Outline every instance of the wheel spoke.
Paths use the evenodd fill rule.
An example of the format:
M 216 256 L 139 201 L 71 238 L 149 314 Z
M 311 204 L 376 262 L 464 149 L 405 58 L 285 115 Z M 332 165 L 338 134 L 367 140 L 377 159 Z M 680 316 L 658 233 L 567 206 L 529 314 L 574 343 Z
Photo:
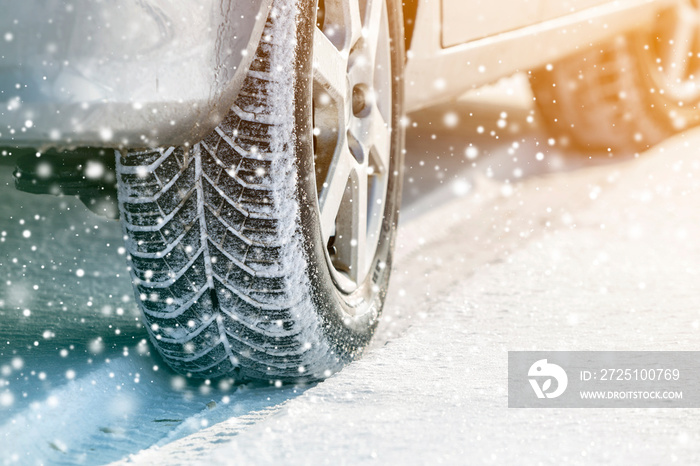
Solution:
M 376 104 L 373 104 L 372 111 L 366 118 L 354 118 L 349 132 L 351 143 L 351 152 L 359 162 L 365 164 L 372 152 L 374 159 L 372 163 L 382 173 L 388 169 L 390 158 L 391 136 L 391 130 L 378 108 Z
M 349 33 L 348 36 L 348 40 L 345 47 L 349 50 L 357 41 L 361 37 L 362 31 L 362 21 L 358 1 L 342 1 L 347 9 L 347 15 L 346 26 Z
M 351 292 L 364 281 L 379 243 L 390 167 L 392 95 L 391 57 L 385 0 L 325 0 L 322 18 L 314 36 L 314 140 L 318 180 L 325 179 L 318 187 L 322 239 L 327 249 L 335 282 L 344 291 Z
M 337 102 L 342 102 L 346 99 L 347 91 L 347 79 L 346 75 L 347 65 L 347 55 L 341 52 L 333 45 L 325 34 L 316 28 L 314 35 L 314 41 L 313 45 L 314 51 L 313 55 L 314 81 L 322 86 L 331 96 Z
M 344 142 L 341 148 L 337 153 L 331 165 L 319 199 L 321 218 L 321 228 L 325 243 L 332 236 L 335 230 L 335 222 L 342 203 L 349 177 L 357 164 L 357 163 Z
M 372 147 L 371 156 L 374 164 L 379 173 L 387 173 L 390 161 L 391 135 L 391 130 L 377 106 L 375 105 L 370 116 L 371 124 L 370 138 Z
M 362 32 L 362 36 L 367 43 L 367 47 L 373 57 L 375 56 L 379 43 L 379 38 L 382 25 L 382 19 L 384 7 L 384 0 L 367 0 L 365 5 L 364 18 Z

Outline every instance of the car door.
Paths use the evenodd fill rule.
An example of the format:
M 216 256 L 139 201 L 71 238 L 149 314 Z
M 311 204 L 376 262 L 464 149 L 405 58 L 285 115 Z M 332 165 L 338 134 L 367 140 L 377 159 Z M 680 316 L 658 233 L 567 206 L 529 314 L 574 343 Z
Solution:
M 542 20 L 545 20 L 559 17 L 574 13 L 587 8 L 610 2 L 610 0 L 543 0 Z
M 541 8 L 542 1 L 555 2 L 558 0 L 442 0 L 442 47 L 449 47 L 502 32 L 520 28 L 535 23 L 540 20 Z M 567 3 L 576 3 L 574 0 Z

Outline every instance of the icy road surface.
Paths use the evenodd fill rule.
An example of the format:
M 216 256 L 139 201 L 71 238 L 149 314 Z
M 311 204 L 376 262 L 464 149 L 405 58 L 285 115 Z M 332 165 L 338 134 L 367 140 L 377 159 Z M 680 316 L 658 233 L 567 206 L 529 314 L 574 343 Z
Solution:
M 510 96 L 501 87 L 502 98 L 474 98 L 416 115 L 409 136 L 403 219 L 390 294 L 378 335 L 364 357 L 320 385 L 301 387 L 188 385 L 149 355 L 132 296 L 117 224 L 94 216 L 72 198 L 35 197 L 11 189 L 11 166 L 0 166 L 0 406 L 0 462 L 24 464 L 98 464 L 119 461 L 140 464 L 384 464 L 388 463 L 565 464 L 589 463 L 690 464 L 700 461 L 700 410 L 516 410 L 507 408 L 507 350 L 700 350 L 700 142 L 700 130 L 686 132 L 636 157 L 590 158 L 550 144 L 532 119 L 526 92 Z

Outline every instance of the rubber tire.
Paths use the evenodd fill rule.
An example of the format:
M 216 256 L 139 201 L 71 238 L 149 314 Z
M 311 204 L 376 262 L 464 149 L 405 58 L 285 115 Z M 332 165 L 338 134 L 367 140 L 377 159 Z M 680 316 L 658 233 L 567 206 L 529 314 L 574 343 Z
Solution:
M 380 241 L 370 274 L 354 293 L 340 293 L 332 280 L 322 243 L 313 159 L 312 110 L 312 41 L 316 11 L 314 2 L 276 0 L 242 91 L 225 120 L 209 136 L 189 150 L 182 147 L 117 153 L 120 210 L 135 292 L 153 344 L 173 370 L 194 378 L 232 377 L 238 380 L 317 380 L 328 376 L 359 355 L 374 333 L 386 294 L 391 266 L 402 183 L 403 130 L 401 125 L 403 48 L 400 8 L 391 0 L 388 6 L 394 72 L 391 173 Z
M 542 122 L 562 143 L 595 151 L 614 152 L 637 152 L 645 150 L 677 132 L 698 122 L 697 102 L 689 102 L 682 106 L 658 92 L 658 85 L 653 82 L 649 68 L 651 61 L 643 46 L 645 42 L 640 33 L 627 36 L 622 36 L 560 61 L 547 69 L 543 68 L 531 73 L 530 81 Z

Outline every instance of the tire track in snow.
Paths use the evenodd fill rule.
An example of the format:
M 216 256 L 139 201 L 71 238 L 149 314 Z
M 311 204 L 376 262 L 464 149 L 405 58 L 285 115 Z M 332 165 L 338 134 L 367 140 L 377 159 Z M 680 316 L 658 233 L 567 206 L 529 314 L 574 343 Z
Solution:
M 153 446 L 157 447 L 191 435 L 208 426 L 227 421 L 228 425 L 237 424 L 237 430 L 245 428 L 285 401 L 303 392 L 302 388 L 288 387 L 282 388 L 241 386 L 233 390 L 210 388 L 206 385 L 195 387 L 184 386 L 185 380 L 167 371 L 152 371 L 150 357 L 131 356 L 118 358 L 102 364 L 95 370 L 50 391 L 44 400 L 33 403 L 0 425 L 0 448 L 3 464 L 102 464 L 117 460 L 137 451 Z

